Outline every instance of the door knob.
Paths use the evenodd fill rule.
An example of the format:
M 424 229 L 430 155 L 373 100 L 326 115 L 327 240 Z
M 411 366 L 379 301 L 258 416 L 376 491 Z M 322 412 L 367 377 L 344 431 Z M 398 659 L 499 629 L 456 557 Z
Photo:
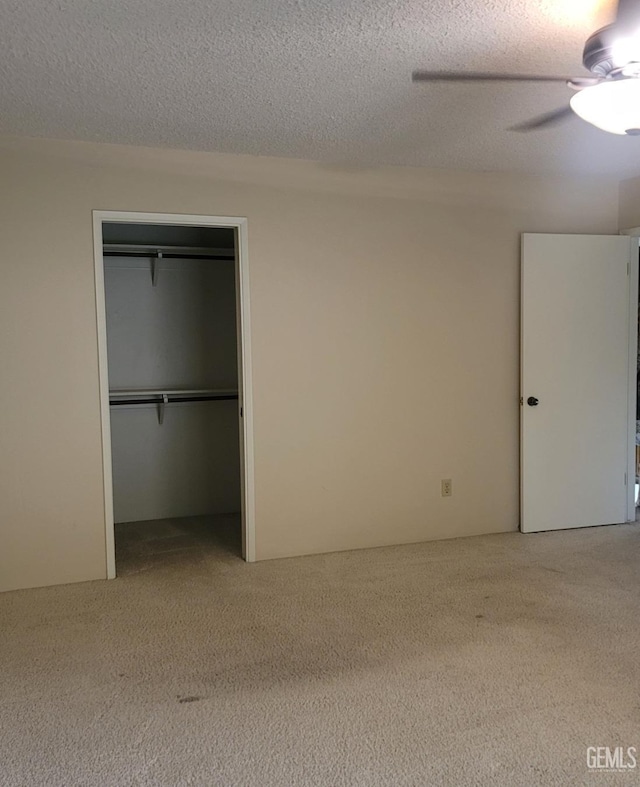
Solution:
M 527 400 L 527 404 L 530 406 L 536 406 L 539 404 L 539 400 L 535 397 L 530 396 Z

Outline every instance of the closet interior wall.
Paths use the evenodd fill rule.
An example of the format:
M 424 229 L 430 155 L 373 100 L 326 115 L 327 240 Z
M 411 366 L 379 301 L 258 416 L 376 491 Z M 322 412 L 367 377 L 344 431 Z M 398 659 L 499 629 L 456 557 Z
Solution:
M 239 512 L 241 507 L 239 411 L 237 398 L 169 403 L 160 408 L 156 403 L 122 404 L 128 392 L 150 391 L 155 399 L 162 391 L 238 392 L 238 367 L 236 305 L 235 233 L 228 229 L 105 223 L 103 227 L 105 285 L 115 523 Z M 221 249 L 218 259 L 192 259 L 185 250 L 183 257 L 172 258 L 118 253 L 113 244 L 170 246 Z

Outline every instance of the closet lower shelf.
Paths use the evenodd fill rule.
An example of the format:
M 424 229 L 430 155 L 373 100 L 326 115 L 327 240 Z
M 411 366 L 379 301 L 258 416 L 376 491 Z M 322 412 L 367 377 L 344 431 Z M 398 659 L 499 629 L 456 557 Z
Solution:
M 238 400 L 238 391 L 233 389 L 133 389 L 129 390 L 116 389 L 109 391 L 109 401 L 110 407 L 132 407 L 153 405 L 157 407 L 159 425 L 163 423 L 165 406 L 172 404 Z

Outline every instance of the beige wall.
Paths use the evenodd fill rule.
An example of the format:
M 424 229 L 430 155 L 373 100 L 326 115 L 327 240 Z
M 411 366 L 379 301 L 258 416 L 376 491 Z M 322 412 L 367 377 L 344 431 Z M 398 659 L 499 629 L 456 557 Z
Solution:
M 0 235 L 0 353 L 2 372 L 0 415 L 0 584 L 5 589 L 105 577 L 105 556 L 91 209 L 248 216 L 253 324 L 257 554 L 258 559 L 511 530 L 518 526 L 519 234 L 523 231 L 614 233 L 618 225 L 617 184 L 612 181 L 546 179 L 412 170 L 345 172 L 305 162 L 12 139 L 1 142 Z M 440 498 L 440 478 L 454 478 L 453 498 Z
M 619 205 L 619 226 L 621 230 L 633 228 L 640 226 L 640 177 L 631 179 L 620 182 Z

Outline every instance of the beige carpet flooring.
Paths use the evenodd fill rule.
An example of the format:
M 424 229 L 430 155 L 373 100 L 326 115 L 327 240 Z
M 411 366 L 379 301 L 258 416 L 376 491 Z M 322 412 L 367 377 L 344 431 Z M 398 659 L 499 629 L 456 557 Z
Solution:
M 639 784 L 640 770 L 617 774 L 589 773 L 585 753 L 592 746 L 640 746 L 640 529 L 634 525 L 535 535 L 509 534 L 285 560 L 246 565 L 234 554 L 233 537 L 210 537 L 202 523 L 168 522 L 121 538 L 122 575 L 118 580 L 9 593 L 0 596 L 0 785 L 7 786 L 233 785 L 238 787 L 460 785 L 578 785 Z

